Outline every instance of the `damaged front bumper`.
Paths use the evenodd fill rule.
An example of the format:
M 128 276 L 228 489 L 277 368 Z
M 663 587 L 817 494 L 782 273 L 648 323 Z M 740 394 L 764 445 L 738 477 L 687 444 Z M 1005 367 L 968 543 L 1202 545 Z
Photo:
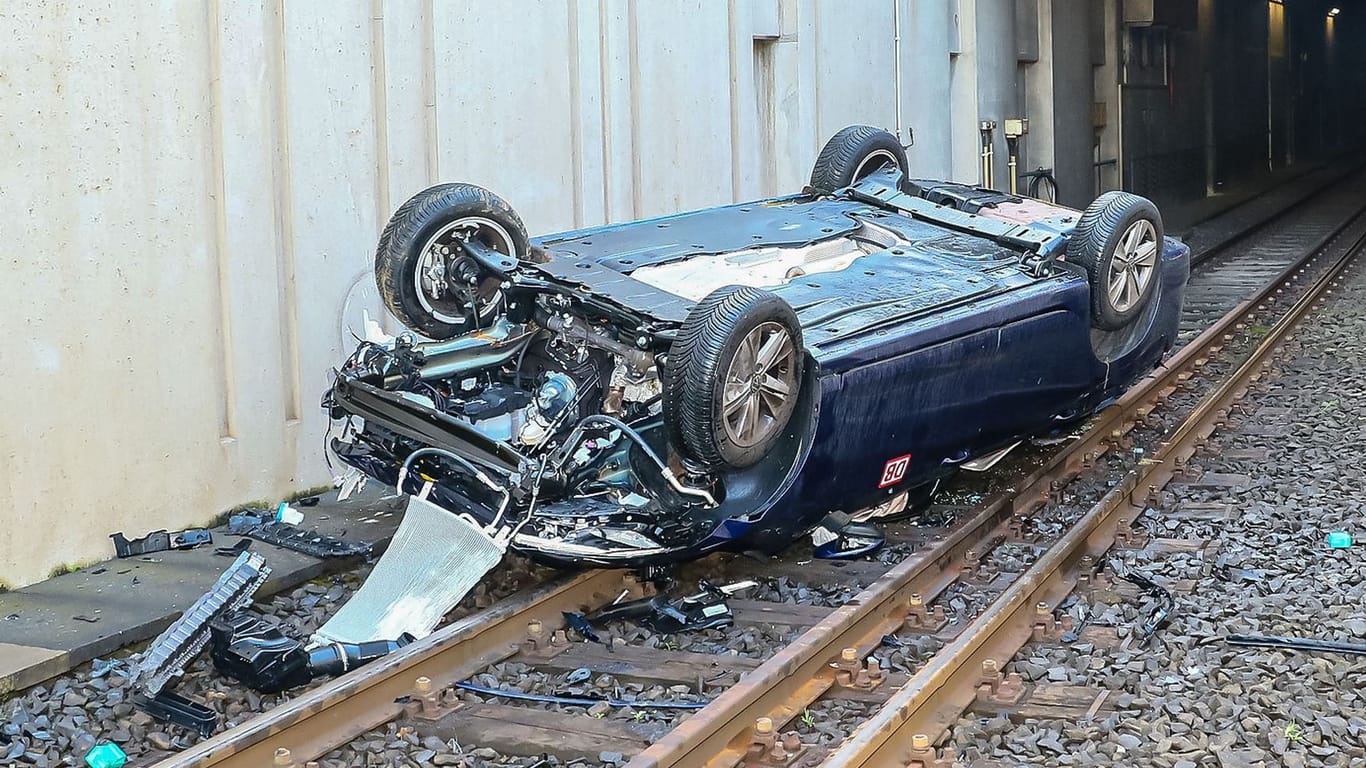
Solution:
M 506 533 L 513 549 L 542 562 L 573 566 L 636 567 L 664 564 L 694 557 L 730 537 L 715 537 L 720 521 L 710 512 L 719 505 L 708 489 L 685 486 L 667 466 L 654 446 L 664 443 L 659 422 L 633 426 L 596 413 L 580 420 L 559 448 L 533 457 L 423 403 L 343 374 L 338 376 L 329 398 L 333 418 L 358 417 L 343 436 L 332 440 L 329 447 L 341 461 L 404 493 L 418 493 L 427 485 L 428 500 L 454 513 L 468 515 L 480 524 Z M 586 444 L 602 454 L 581 467 L 572 467 Z

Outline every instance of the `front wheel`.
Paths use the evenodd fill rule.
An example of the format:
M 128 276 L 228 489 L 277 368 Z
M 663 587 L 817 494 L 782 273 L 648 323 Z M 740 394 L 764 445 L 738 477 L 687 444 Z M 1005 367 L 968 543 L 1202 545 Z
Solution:
M 684 456 L 706 469 L 740 469 L 757 463 L 781 439 L 795 409 L 803 379 L 805 359 L 800 325 L 793 309 L 783 299 L 767 291 L 747 286 L 725 286 L 709 294 L 691 310 L 668 354 L 663 398 L 667 430 Z
M 434 186 L 416 194 L 394 213 L 381 235 L 375 258 L 375 276 L 378 290 L 387 307 L 405 325 L 433 339 L 446 339 L 471 331 L 488 323 L 501 307 L 502 295 L 499 276 L 489 273 L 465 246 L 472 243 L 514 259 L 524 259 L 529 250 L 528 236 L 522 221 L 506 201 L 476 185 L 453 183 Z
M 1103 330 L 1117 330 L 1126 326 L 1141 314 L 1155 293 L 1164 238 L 1162 219 L 1155 205 L 1144 197 L 1113 190 L 1097 198 L 1083 213 L 1069 240 L 1067 261 L 1080 265 L 1087 271 L 1091 290 L 1093 325 Z

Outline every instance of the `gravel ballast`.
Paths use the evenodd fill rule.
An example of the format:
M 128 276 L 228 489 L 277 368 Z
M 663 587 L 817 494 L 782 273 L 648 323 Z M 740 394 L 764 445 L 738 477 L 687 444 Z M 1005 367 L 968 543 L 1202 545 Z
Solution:
M 1177 592 L 1172 621 L 1145 647 L 1112 648 L 1027 646 L 1011 665 L 1025 677 L 1107 689 L 1117 710 L 1089 722 L 1037 721 L 1014 724 L 1002 718 L 963 717 L 952 740 L 966 760 L 1003 765 L 1145 765 L 1187 768 L 1366 765 L 1366 656 L 1230 647 L 1220 639 L 1233 633 L 1295 636 L 1366 643 L 1366 546 L 1366 472 L 1366 282 L 1362 269 L 1354 266 L 1322 310 L 1302 324 L 1274 367 L 1279 371 L 1251 390 L 1232 419 L 1195 458 L 1190 473 L 1167 488 L 1165 503 L 1142 520 L 1152 536 L 1209 542 L 1194 551 L 1119 551 L 1112 560 L 1169 587 L 1185 581 L 1192 588 Z M 1088 605 L 1084 593 L 1074 607 L 1080 615 L 1095 609 L 1094 625 L 1113 625 L 1122 639 L 1148 615 L 1144 601 Z M 1326 540 L 1331 531 L 1348 531 L 1358 542 L 1349 549 L 1330 549 Z M 1231 511 L 1227 516 L 1207 514 L 1222 507 Z

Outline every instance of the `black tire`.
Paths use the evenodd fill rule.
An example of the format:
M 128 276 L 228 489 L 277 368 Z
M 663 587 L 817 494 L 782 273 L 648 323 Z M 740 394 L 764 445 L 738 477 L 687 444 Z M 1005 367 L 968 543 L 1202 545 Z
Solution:
M 705 469 L 740 469 L 757 463 L 782 438 L 800 395 L 805 358 L 799 321 L 789 303 L 770 292 L 747 286 L 724 286 L 705 297 L 689 313 L 667 357 L 663 400 L 666 430 L 678 451 L 689 461 Z M 782 346 L 779 334 L 785 334 L 790 353 L 777 359 L 771 367 L 763 367 L 757 357 L 765 341 Z M 743 373 L 749 349 L 755 351 L 754 369 L 745 380 L 754 382 L 747 388 L 729 375 Z M 771 377 L 786 383 L 789 391 L 776 406 L 776 390 L 760 385 Z M 752 401 L 753 425 L 762 427 L 748 439 L 744 437 L 744 425 Z M 743 398 L 745 404 L 731 414 L 726 413 L 727 398 L 733 403 Z M 744 343 L 746 352 L 736 361 Z
M 453 292 L 449 299 L 429 295 L 419 283 L 418 269 L 430 246 L 439 247 L 450 237 L 478 237 L 485 246 L 516 259 L 525 258 L 529 250 L 528 236 L 520 218 L 506 201 L 485 189 L 471 184 L 449 183 L 434 186 L 418 193 L 397 209 L 382 232 L 375 257 L 375 276 L 379 292 L 389 310 L 408 327 L 432 339 L 445 339 L 468 332 L 499 308 L 501 297 L 496 276 L 486 274 L 473 285 L 461 284 L 460 293 Z M 459 307 L 472 300 L 476 307 L 475 313 Z M 457 254 L 449 263 L 455 265 L 463 258 Z
M 853 125 L 842 129 L 833 135 L 824 146 L 816 159 L 811 176 L 810 186 L 822 194 L 829 194 L 854 182 L 892 161 L 906 178 L 908 165 L 904 149 L 895 136 L 884 130 L 864 125 Z
M 1120 191 L 1112 191 L 1101 195 L 1086 208 L 1069 239 L 1067 260 L 1086 268 L 1091 288 L 1092 322 L 1095 327 L 1105 330 L 1119 330 L 1139 316 L 1155 294 L 1164 239 L 1163 223 L 1156 206 L 1146 198 Z M 1130 252 L 1125 241 L 1130 236 L 1138 239 L 1138 249 Z M 1116 281 L 1120 281 L 1120 296 L 1115 294 Z

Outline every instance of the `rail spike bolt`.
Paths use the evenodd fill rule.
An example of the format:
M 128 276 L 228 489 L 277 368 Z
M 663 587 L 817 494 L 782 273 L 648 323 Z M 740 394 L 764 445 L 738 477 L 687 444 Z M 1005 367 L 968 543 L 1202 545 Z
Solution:
M 1019 703 L 1025 693 L 1023 680 L 1018 673 L 1003 674 L 999 660 L 991 658 L 983 660 L 981 673 L 977 686 L 977 696 L 981 700 L 1007 704 Z
M 952 768 L 956 763 L 956 750 L 952 747 L 944 747 L 942 754 L 937 754 L 928 736 L 922 733 L 913 734 L 905 763 L 908 768 Z
M 948 621 L 943 605 L 937 605 L 930 609 L 925 605 L 922 595 L 918 593 L 913 593 L 909 596 L 905 625 L 908 629 L 923 632 L 936 632 L 946 626 Z
M 776 731 L 774 721 L 768 717 L 756 718 L 752 731 L 751 741 L 743 764 L 752 768 L 767 767 L 776 768 L 794 765 L 806 752 L 797 733 L 790 731 L 780 736 Z
M 292 768 L 296 765 L 293 759 L 291 751 L 287 748 L 283 747 L 279 747 L 275 749 L 272 764 L 277 768 Z
M 1045 642 L 1058 640 L 1067 630 L 1063 623 L 1053 616 L 1052 608 L 1047 602 L 1038 602 L 1036 606 L 1036 615 L 1033 627 L 1033 638 L 1035 642 Z

